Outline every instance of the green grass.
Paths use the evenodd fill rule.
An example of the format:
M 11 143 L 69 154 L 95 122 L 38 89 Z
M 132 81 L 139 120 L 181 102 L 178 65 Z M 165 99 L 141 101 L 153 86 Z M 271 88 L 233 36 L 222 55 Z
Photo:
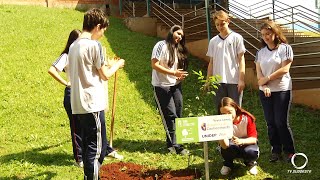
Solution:
M 50 65 L 59 55 L 63 49 L 70 31 L 74 28 L 81 29 L 83 13 L 74 10 L 62 9 L 50 9 L 42 7 L 0 5 L 0 32 L 1 36 L 0 49 L 0 144 L 0 179 L 82 179 L 82 170 L 73 165 L 72 151 L 69 130 L 69 123 L 62 104 L 64 88 L 51 78 L 47 72 Z M 200 169 L 204 174 L 203 153 L 201 143 L 187 144 L 193 155 L 188 165 L 188 157 L 166 154 L 164 131 L 154 101 L 152 92 L 150 58 L 152 49 L 158 39 L 129 31 L 123 24 L 121 19 L 111 18 L 111 25 L 106 33 L 106 37 L 101 40 L 110 55 L 116 54 L 126 60 L 126 67 L 120 71 L 117 83 L 117 94 L 114 142 L 114 147 L 125 156 L 125 161 L 139 164 L 158 169 L 170 169 L 174 170 L 187 168 Z M 268 143 L 265 123 L 257 92 L 247 87 L 244 96 L 243 106 L 257 117 L 257 124 L 261 154 L 258 162 L 260 171 L 257 177 L 253 177 L 247 174 L 247 170 L 242 163 L 237 163 L 238 169 L 229 176 L 230 179 L 262 179 L 266 178 L 281 179 L 318 179 L 320 164 L 318 148 L 320 144 L 319 127 L 320 111 L 293 104 L 291 111 L 291 126 L 293 130 L 297 152 L 304 152 L 308 156 L 309 162 L 305 169 L 312 170 L 311 174 L 289 174 L 286 170 L 294 170 L 293 166 L 289 163 L 280 163 L 272 164 L 268 162 L 270 147 Z M 202 95 L 199 91 L 200 86 L 195 75 L 190 74 L 183 85 L 184 101 L 184 116 L 215 115 L 215 109 L 212 105 L 212 97 Z M 216 142 L 209 142 L 210 179 L 224 179 L 219 173 L 223 160 L 215 150 Z M 191 57 L 190 71 L 205 69 L 205 65 L 196 58 Z M 112 99 L 113 78 L 109 82 L 109 105 Z M 110 111 L 107 115 L 107 127 L 110 123 Z M 297 159 L 297 165 L 304 163 Z M 114 162 L 109 160 L 104 163 Z

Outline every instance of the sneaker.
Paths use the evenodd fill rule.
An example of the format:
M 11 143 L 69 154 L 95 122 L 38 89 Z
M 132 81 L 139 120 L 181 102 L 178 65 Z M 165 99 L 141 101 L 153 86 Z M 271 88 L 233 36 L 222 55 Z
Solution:
M 253 175 L 257 175 L 258 173 L 257 165 L 252 166 L 249 170 L 249 173 Z
M 177 153 L 174 147 L 169 147 L 168 150 L 170 154 L 176 154 Z
M 110 157 L 120 160 L 120 161 L 123 160 L 124 157 L 122 157 L 124 156 L 119 154 L 115 151 L 113 151 L 106 156 Z
M 84 166 L 83 161 L 79 161 L 81 162 L 75 162 L 74 165 L 78 167 L 83 168 Z
M 270 162 L 275 162 L 281 159 L 281 154 L 276 153 L 272 153 L 270 158 L 269 161 Z
M 221 175 L 227 175 L 231 172 L 231 168 L 226 166 L 223 166 L 220 171 Z
M 190 151 L 189 153 L 189 150 L 185 149 L 182 149 L 178 154 L 185 156 L 185 155 L 189 155 Z
M 291 160 L 294 154 L 290 153 L 286 154 L 286 160 L 287 162 L 291 162 Z

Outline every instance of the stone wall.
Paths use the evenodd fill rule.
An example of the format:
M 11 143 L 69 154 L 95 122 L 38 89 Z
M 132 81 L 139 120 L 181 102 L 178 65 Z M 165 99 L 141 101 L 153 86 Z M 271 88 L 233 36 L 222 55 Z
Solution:
M 125 19 L 126 26 L 131 30 L 137 32 L 138 32 L 151 36 L 157 36 L 157 28 L 156 21 L 158 21 L 154 18 L 144 17 L 129 17 Z

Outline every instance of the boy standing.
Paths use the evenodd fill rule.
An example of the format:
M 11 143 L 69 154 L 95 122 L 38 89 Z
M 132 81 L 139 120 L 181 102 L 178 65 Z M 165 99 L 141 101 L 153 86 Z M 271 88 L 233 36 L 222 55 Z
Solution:
M 71 94 L 71 101 L 72 113 L 75 114 L 82 130 L 84 171 L 84 179 L 93 180 L 99 179 L 99 169 L 107 152 L 108 142 L 106 138 L 106 131 L 104 110 L 106 107 L 106 100 L 103 82 L 107 80 L 120 68 L 124 67 L 124 62 L 123 58 L 118 61 L 110 68 L 106 67 L 105 59 L 100 42 L 98 41 L 103 35 L 109 24 L 106 15 L 102 10 L 94 8 L 88 11 L 84 14 L 83 28 L 83 32 L 79 38 L 70 47 L 68 56 L 69 60 L 70 68 Z
M 208 50 L 206 55 L 210 57 L 210 62 L 208 66 L 207 73 L 207 81 L 210 76 L 217 75 L 222 76 L 218 88 L 216 91 L 215 102 L 218 114 L 220 114 L 220 102 L 223 97 L 229 97 L 235 100 L 235 102 L 241 106 L 243 90 L 245 85 L 244 79 L 245 71 L 245 63 L 244 54 L 246 50 L 244 46 L 243 37 L 239 34 L 233 31 L 229 28 L 230 20 L 228 14 L 221 10 L 215 13 L 213 17 L 214 22 L 219 34 L 212 38 L 209 43 Z

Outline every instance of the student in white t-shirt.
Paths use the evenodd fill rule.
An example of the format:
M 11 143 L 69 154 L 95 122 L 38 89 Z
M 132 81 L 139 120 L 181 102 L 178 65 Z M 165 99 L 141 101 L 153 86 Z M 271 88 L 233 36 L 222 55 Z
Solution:
M 62 52 L 60 56 L 52 65 L 49 69 L 48 72 L 52 77 L 60 83 L 65 86 L 64 96 L 64 100 L 63 104 L 69 119 L 69 122 L 71 133 L 73 152 L 73 156 L 76 162 L 76 166 L 83 167 L 82 153 L 81 144 L 82 143 L 81 136 L 80 125 L 73 114 L 72 114 L 70 98 L 70 92 L 71 92 L 69 79 L 69 77 L 68 54 L 70 45 L 80 36 L 81 32 L 80 30 L 75 29 L 70 32 L 68 40 L 64 50 Z M 68 79 L 65 79 L 58 74 L 62 71 L 66 73 L 66 78 Z
M 262 25 L 260 29 L 263 47 L 257 53 L 255 61 L 256 64 L 257 76 L 259 87 L 259 94 L 264 113 L 265 119 L 267 123 L 269 140 L 271 147 L 271 156 L 269 160 L 271 162 L 276 162 L 282 158 L 282 151 L 285 156 L 285 160 L 290 161 L 295 152 L 294 142 L 291 130 L 289 124 L 289 114 L 292 98 L 292 82 L 289 71 L 293 60 L 293 52 L 285 37 L 282 33 L 280 28 L 274 21 L 265 21 Z
M 151 59 L 152 73 L 152 84 L 154 88 L 154 95 L 161 117 L 164 128 L 166 132 L 166 139 L 168 151 L 171 153 L 175 153 L 183 155 L 186 155 L 190 152 L 181 145 L 176 143 L 175 126 L 175 118 L 178 118 L 182 116 L 183 105 L 182 90 L 181 86 L 182 82 L 188 74 L 186 70 L 187 66 L 187 54 L 188 52 L 185 46 L 185 36 L 183 31 L 181 27 L 175 24 L 170 30 L 167 36 L 166 40 L 159 41 L 154 47 L 152 53 Z
M 244 80 L 245 74 L 245 63 L 244 54 L 246 50 L 244 45 L 243 38 L 241 35 L 233 31 L 229 27 L 230 19 L 227 13 L 222 10 L 216 12 L 213 16 L 213 21 L 219 33 L 210 40 L 208 47 L 207 56 L 210 57 L 210 60 L 207 71 L 207 81 L 210 76 L 217 75 L 221 77 L 218 88 L 216 91 L 215 102 L 218 114 L 220 113 L 220 102 L 223 97 L 228 97 L 232 98 L 235 102 L 241 106 L 242 102 L 243 88 L 244 90 L 245 84 Z
M 84 179 L 99 179 L 99 170 L 107 151 L 108 146 L 108 142 L 106 138 L 106 133 L 105 116 L 106 102 L 105 91 L 103 81 L 107 81 L 118 69 L 123 67 L 125 61 L 121 59 L 114 63 L 110 68 L 106 66 L 105 59 L 101 43 L 97 40 L 102 37 L 109 24 L 108 20 L 105 14 L 102 10 L 95 8 L 89 10 L 84 14 L 83 27 L 83 31 L 81 35 L 70 47 L 68 57 L 69 61 L 71 88 L 71 101 L 72 113 L 75 114 L 80 123 L 82 133 L 83 147 Z
M 49 74 L 60 83 L 66 86 L 64 94 L 64 107 L 67 113 L 70 122 L 70 126 L 72 141 L 73 151 L 73 155 L 76 162 L 75 165 L 81 167 L 83 167 L 82 153 L 81 145 L 82 141 L 81 138 L 80 123 L 76 120 L 75 115 L 72 114 L 71 105 L 70 95 L 71 93 L 71 84 L 69 80 L 69 67 L 68 54 L 70 45 L 80 36 L 81 32 L 80 30 L 75 30 L 71 31 L 65 48 L 58 59 L 51 66 L 48 71 Z M 123 157 L 122 155 L 121 155 L 116 151 L 108 144 L 107 149 L 107 153 L 108 157 L 112 157 L 122 161 Z M 59 75 L 62 71 L 66 73 L 66 79 L 65 79 Z

